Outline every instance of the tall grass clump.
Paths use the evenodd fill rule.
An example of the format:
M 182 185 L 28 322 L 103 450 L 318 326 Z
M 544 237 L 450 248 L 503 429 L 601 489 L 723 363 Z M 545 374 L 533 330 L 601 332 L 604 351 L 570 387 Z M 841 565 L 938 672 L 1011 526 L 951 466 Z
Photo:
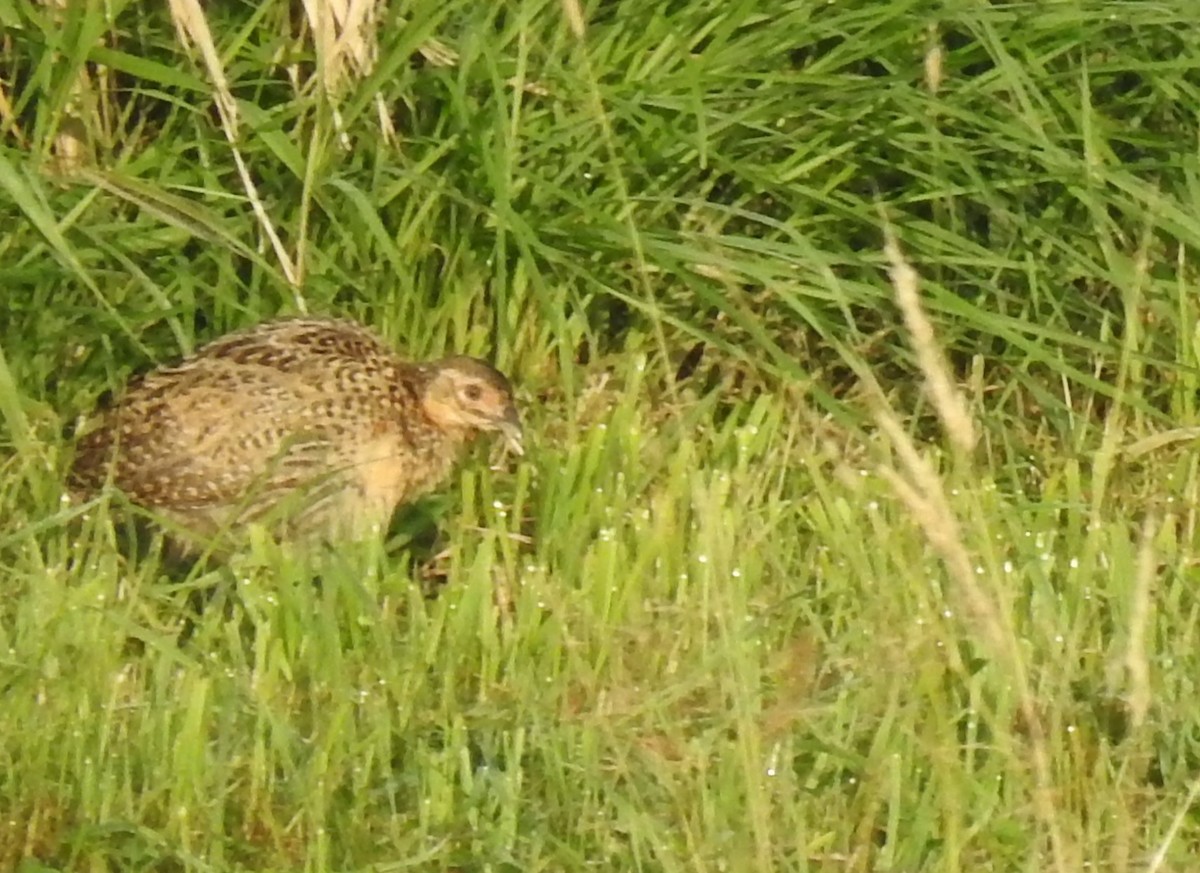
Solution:
M 406 3 L 0 3 L 0 870 L 586 870 L 1187 870 L 1197 851 L 1196 585 L 1197 287 L 1200 43 L 1191 11 L 1168 3 L 644 2 L 410 0 Z M 513 377 L 532 443 L 525 460 L 501 470 L 476 457 L 444 492 L 404 511 L 383 540 L 302 556 L 254 532 L 230 559 L 182 568 L 117 494 L 84 503 L 63 496 L 74 431 L 104 393 L 230 329 L 297 312 L 344 314 L 370 324 L 415 358 L 456 351 L 488 357 Z

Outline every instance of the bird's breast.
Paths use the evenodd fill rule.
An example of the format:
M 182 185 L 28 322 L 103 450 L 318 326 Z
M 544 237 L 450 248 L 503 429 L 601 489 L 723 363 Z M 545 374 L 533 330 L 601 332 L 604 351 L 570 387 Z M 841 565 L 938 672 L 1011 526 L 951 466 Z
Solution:
M 458 446 L 445 442 L 438 444 L 418 439 L 413 439 L 413 435 L 389 427 L 375 426 L 368 432 L 351 465 L 353 479 L 365 513 L 372 521 L 385 524 L 397 507 L 416 499 L 441 484 L 451 472 L 459 456 Z

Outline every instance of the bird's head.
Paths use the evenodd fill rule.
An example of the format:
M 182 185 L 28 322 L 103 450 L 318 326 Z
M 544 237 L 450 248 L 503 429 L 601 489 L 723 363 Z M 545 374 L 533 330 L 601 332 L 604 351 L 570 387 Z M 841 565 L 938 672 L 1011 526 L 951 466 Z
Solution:
M 446 430 L 500 432 L 509 448 L 517 454 L 523 454 L 523 433 L 510 382 L 504 375 L 484 361 L 466 356 L 453 356 L 429 365 L 429 377 L 422 395 L 422 402 L 426 415 L 436 424 Z

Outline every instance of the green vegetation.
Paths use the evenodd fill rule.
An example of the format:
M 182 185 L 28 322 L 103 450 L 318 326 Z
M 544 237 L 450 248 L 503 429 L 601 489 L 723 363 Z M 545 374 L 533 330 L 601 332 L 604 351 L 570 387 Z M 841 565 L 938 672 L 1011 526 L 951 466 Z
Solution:
M 1200 19 L 1191 2 L 933 2 L 666 0 L 408 0 L 337 42 L 325 3 L 205 3 L 214 52 L 179 4 L 0 2 L 0 869 L 31 871 L 1187 871 L 1200 848 L 1196 510 L 1200 193 Z M 120 500 L 74 504 L 62 498 L 73 425 L 103 391 L 226 330 L 303 308 L 358 317 L 419 357 L 453 350 L 489 356 L 515 378 L 533 446 L 524 460 L 491 470 L 482 451 L 445 492 L 399 520 L 386 544 L 355 544 L 312 563 L 257 537 L 226 566 L 173 569 L 155 541 L 126 543 Z M 433 518 L 449 555 L 439 596 L 425 598 L 418 572 L 431 553 L 418 519 Z M 919 307 L 898 305 L 908 263 L 919 273 Z M 338 72 L 339 44 L 375 59 Z

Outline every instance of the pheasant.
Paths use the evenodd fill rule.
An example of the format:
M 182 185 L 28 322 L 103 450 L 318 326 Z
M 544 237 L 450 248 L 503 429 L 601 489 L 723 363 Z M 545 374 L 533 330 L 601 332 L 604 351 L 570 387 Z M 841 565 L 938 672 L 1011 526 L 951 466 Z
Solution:
M 498 432 L 512 451 L 522 454 L 522 429 L 508 378 L 480 359 L 458 355 L 421 363 L 402 360 L 376 334 L 355 322 L 322 317 L 273 320 L 217 339 L 176 365 L 161 367 L 131 381 L 118 401 L 98 410 L 98 425 L 78 438 L 71 476 L 72 490 L 91 497 L 109 481 L 133 503 L 160 515 L 183 535 L 185 550 L 254 522 L 269 524 L 282 539 L 331 541 L 364 536 L 385 527 L 396 509 L 443 484 L 472 441 L 483 432 Z

